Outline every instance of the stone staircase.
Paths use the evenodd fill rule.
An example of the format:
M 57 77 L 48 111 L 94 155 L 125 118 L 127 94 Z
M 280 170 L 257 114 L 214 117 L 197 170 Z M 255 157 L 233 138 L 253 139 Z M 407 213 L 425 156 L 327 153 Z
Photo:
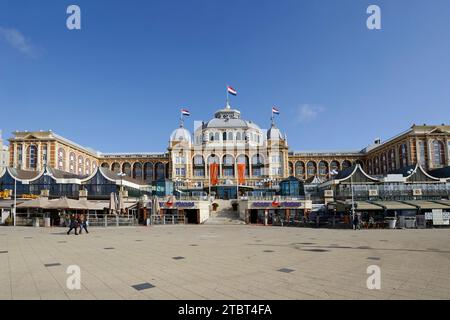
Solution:
M 210 211 L 210 218 L 204 222 L 204 224 L 213 225 L 233 225 L 246 224 L 239 217 L 239 213 L 233 210 L 232 206 L 232 202 L 228 200 L 222 200 L 218 199 L 213 202 L 219 205 L 216 211 Z

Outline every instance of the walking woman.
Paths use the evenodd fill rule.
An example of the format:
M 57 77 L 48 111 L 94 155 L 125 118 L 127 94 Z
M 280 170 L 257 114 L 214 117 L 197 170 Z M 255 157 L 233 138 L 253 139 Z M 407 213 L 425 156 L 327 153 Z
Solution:
M 84 214 L 81 214 L 79 217 L 79 223 L 80 229 L 79 233 L 81 234 L 84 227 L 84 231 L 85 230 L 87 234 L 89 233 L 87 229 L 87 222 L 85 217 Z
M 72 229 L 74 229 L 75 235 L 78 235 L 77 231 L 78 225 L 78 223 L 74 215 L 73 214 L 70 216 L 70 220 L 69 229 L 67 233 L 69 235 Z

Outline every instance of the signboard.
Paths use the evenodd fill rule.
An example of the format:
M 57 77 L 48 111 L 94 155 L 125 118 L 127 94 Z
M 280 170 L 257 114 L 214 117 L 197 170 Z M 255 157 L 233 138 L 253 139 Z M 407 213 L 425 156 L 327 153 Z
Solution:
M 279 206 L 278 204 L 277 207 L 294 208 L 299 208 L 303 206 L 303 204 L 302 202 L 290 201 L 286 201 L 284 202 L 279 202 Z M 262 208 L 266 208 L 273 207 L 273 202 L 253 202 L 252 205 L 254 207 Z
M 376 189 L 372 189 L 370 190 L 369 191 L 369 196 L 374 197 L 378 196 L 378 190 Z
M 433 225 L 449 225 L 449 217 L 448 212 L 443 212 L 443 210 L 441 209 L 434 209 L 432 210 L 433 220 Z
M 425 220 L 433 220 L 433 213 L 431 212 L 425 212 Z
M 195 206 L 195 202 L 185 202 L 179 201 L 174 203 L 173 202 L 172 206 L 168 206 L 167 203 L 168 202 L 160 202 L 159 204 L 161 208 L 194 208 Z
M 420 189 L 413 189 L 413 196 L 422 196 L 422 190 Z
M 325 190 L 324 192 L 324 196 L 327 197 L 333 197 L 333 190 Z

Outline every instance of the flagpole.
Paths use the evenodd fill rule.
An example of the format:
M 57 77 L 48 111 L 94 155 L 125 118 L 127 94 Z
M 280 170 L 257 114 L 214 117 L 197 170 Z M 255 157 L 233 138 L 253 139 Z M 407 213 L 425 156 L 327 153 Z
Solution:
M 237 200 L 239 200 L 239 170 L 237 160 L 237 156 L 235 159 L 235 173 L 237 185 L 236 184 Z
M 230 106 L 229 105 L 229 94 L 228 85 L 226 85 L 227 96 L 226 101 L 226 107 Z
M 212 165 L 208 164 L 209 178 L 209 197 L 211 197 L 211 166 Z

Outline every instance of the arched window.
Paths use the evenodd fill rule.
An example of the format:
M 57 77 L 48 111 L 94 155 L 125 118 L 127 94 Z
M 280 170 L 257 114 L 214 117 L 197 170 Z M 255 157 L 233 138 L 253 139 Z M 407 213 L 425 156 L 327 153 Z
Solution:
M 76 173 L 76 156 L 74 152 L 70 152 L 69 157 L 69 172 L 74 173 Z
M 65 150 L 63 148 L 59 148 L 58 151 L 58 163 L 57 167 L 60 171 L 61 170 L 65 171 Z
M 150 162 L 146 162 L 144 165 L 144 180 L 148 183 L 152 182 L 153 180 L 153 164 Z
M 350 161 L 348 160 L 344 160 L 342 163 L 342 168 L 343 170 L 351 167 L 352 166 Z
M 109 164 L 105 162 L 104 161 L 101 165 L 102 168 L 108 168 L 109 170 Z
M 229 132 L 228 135 L 228 140 L 232 141 L 233 139 L 233 132 Z
M 367 159 L 368 172 L 369 174 L 373 174 L 373 168 L 372 161 L 370 158 L 368 161 Z
M 294 166 L 292 162 L 288 162 L 289 170 L 289 175 L 292 176 L 294 175 Z
M 319 174 L 322 175 L 327 175 L 328 173 L 328 163 L 325 161 L 320 161 L 319 166 Z
M 193 159 L 193 171 L 194 177 L 204 177 L 205 175 L 205 166 L 204 159 L 202 155 L 195 155 Z
M 241 138 L 241 133 L 239 132 L 237 132 L 236 136 L 236 140 L 239 141 L 243 138 Z
M 379 160 L 378 156 L 374 158 L 374 174 L 378 175 L 380 172 L 379 164 Z
M 392 149 L 388 151 L 388 168 L 389 172 L 391 172 L 395 171 L 396 167 L 395 160 L 395 153 L 394 149 Z
M 96 168 L 97 170 L 98 165 L 96 161 L 93 161 L 92 164 L 92 172 L 95 172 Z
M 224 132 L 222 134 L 222 140 L 225 141 L 227 140 L 227 134 L 228 133 Z
M 208 158 L 208 164 L 210 164 L 214 163 L 219 164 L 220 162 L 220 161 L 219 157 L 214 154 L 211 154 Z
M 131 177 L 131 164 L 127 162 L 125 162 L 122 166 L 122 173 L 124 173 L 129 177 Z
M 252 175 L 255 176 L 261 176 L 263 175 L 264 163 L 264 159 L 260 154 L 256 154 L 252 156 Z
M 78 156 L 78 174 L 80 175 L 84 175 L 84 160 L 83 156 L 79 155 L 81 156 Z
M 237 163 L 240 164 L 245 164 L 245 175 L 248 176 L 249 176 L 249 159 L 247 155 L 239 155 L 237 158 Z
M 440 166 L 445 165 L 445 149 L 443 141 L 435 140 L 433 142 L 433 158 L 432 156 L 433 161 L 433 165 L 437 167 Z
M 331 160 L 330 167 L 330 171 L 334 171 L 335 172 L 339 171 L 339 162 L 335 160 L 333 160 L 332 162 Z
M 303 176 L 305 172 L 305 164 L 301 161 L 297 161 L 295 165 L 295 175 L 298 177 L 303 177 Z
M 140 180 L 142 179 L 142 173 L 143 175 L 142 168 L 142 164 L 138 162 L 135 162 L 133 166 L 133 178 Z
M 155 165 L 156 176 L 156 180 L 164 179 L 165 177 L 165 165 L 163 163 L 159 162 Z
M 214 141 L 214 134 L 211 132 L 209 135 L 209 139 L 210 141 Z
M 419 162 L 421 166 L 425 168 L 426 166 L 426 152 L 425 145 L 426 145 L 425 141 L 421 140 L 418 143 L 419 158 Z
M 223 158 L 223 167 L 222 165 L 223 176 L 228 177 L 234 176 L 234 157 L 231 155 L 225 155 Z
M 85 174 L 88 175 L 91 173 L 91 163 L 89 159 L 86 159 L 85 162 Z
M 307 163 L 307 172 L 308 176 L 312 176 L 316 174 L 317 170 L 316 169 L 316 164 L 313 162 L 311 161 Z
M 402 168 L 406 166 L 407 166 L 407 146 L 406 144 L 402 144 L 399 148 L 399 149 L 400 167 Z
M 381 156 L 381 165 L 382 173 L 387 173 L 387 160 L 386 153 L 383 153 Z
M 112 164 L 111 169 L 113 171 L 116 173 L 120 173 L 121 172 L 120 165 L 120 164 L 116 162 Z
M 216 132 L 214 138 L 214 140 L 219 141 L 220 139 L 220 137 L 219 132 Z

